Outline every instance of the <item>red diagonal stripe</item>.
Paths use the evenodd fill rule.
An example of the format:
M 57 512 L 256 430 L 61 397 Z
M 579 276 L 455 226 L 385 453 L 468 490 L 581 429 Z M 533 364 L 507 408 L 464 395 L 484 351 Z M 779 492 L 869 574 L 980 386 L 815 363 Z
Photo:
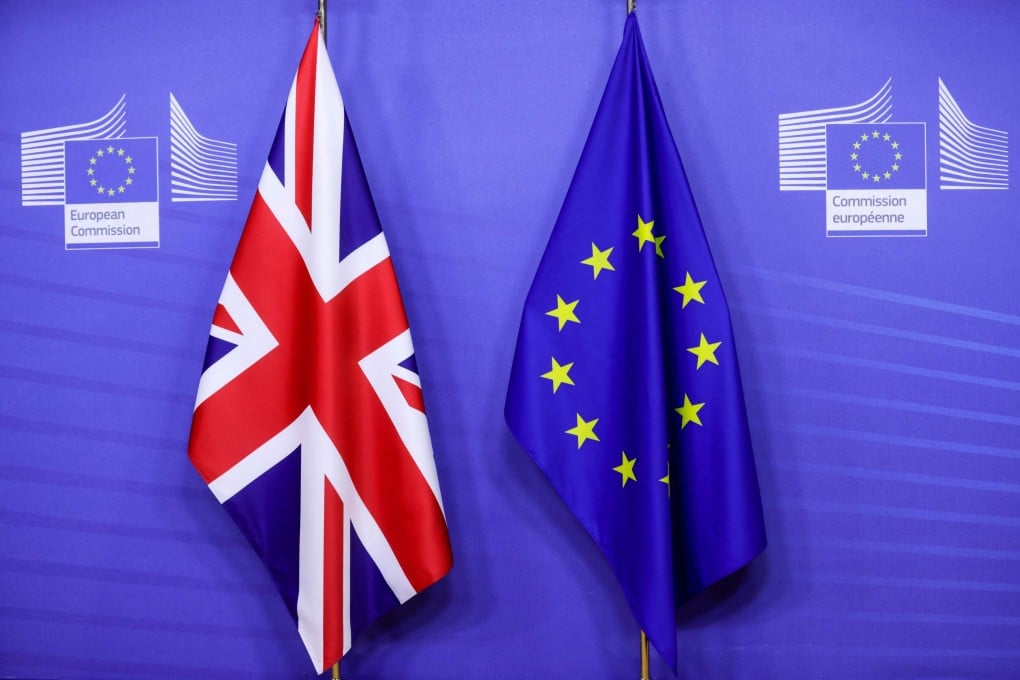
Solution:
M 227 311 L 222 304 L 218 304 L 215 310 L 212 324 L 226 330 L 241 334 L 241 331 L 234 320 Z
M 407 402 L 409 406 L 425 414 L 425 407 L 422 389 L 418 386 L 399 377 L 393 376 L 394 381 Z

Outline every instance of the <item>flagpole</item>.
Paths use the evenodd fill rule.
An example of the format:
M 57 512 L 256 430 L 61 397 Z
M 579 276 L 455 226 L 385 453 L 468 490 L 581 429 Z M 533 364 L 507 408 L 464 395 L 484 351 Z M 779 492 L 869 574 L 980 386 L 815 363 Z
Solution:
M 640 632 L 640 649 L 641 671 L 640 680 L 651 680 L 650 676 L 649 659 L 649 641 L 643 629 Z M 636 10 L 636 0 L 627 0 L 626 4 L 628 16 Z
M 641 649 L 641 680 L 650 680 L 649 661 L 649 646 L 648 639 L 644 631 L 642 630 L 640 635 Z
M 640 680 L 650 680 L 648 639 L 643 629 L 640 632 L 640 648 L 641 670 Z M 628 15 L 632 13 L 636 10 L 636 0 L 627 0 L 627 11 Z
M 320 28 L 322 35 L 323 45 L 326 46 L 326 0 L 318 0 L 318 9 L 316 15 L 319 21 Z M 331 673 L 332 680 L 341 680 L 340 671 L 340 665 L 339 660 L 332 666 Z
M 643 629 L 640 632 L 640 648 L 641 670 L 640 680 L 650 680 L 649 657 L 649 646 L 648 639 Z M 626 4 L 628 16 L 636 10 L 636 0 L 627 0 Z

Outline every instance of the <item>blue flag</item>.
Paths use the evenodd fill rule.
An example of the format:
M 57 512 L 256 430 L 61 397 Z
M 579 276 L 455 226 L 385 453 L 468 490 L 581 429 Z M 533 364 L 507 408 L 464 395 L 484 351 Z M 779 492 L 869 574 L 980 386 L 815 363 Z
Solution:
M 627 18 L 623 41 L 568 193 L 525 303 L 504 411 L 511 430 L 604 552 L 642 629 L 669 665 L 676 671 L 675 609 L 714 582 L 745 565 L 765 547 L 764 524 L 728 310 L 688 183 L 652 76 L 634 13 Z

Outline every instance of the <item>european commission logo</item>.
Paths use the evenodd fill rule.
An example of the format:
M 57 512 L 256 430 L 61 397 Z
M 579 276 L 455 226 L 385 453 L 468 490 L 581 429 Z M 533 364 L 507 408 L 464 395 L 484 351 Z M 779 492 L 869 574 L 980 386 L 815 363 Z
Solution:
M 892 80 L 888 79 L 873 96 L 856 105 L 783 114 L 778 116 L 779 138 L 779 187 L 781 191 L 824 191 L 826 196 L 826 236 L 926 236 L 928 231 L 927 190 L 926 124 L 922 122 L 892 122 Z M 1007 132 L 977 125 L 967 118 L 940 77 L 939 82 L 939 189 L 1008 190 L 1008 137 Z
M 68 141 L 64 143 L 65 227 L 65 248 L 69 250 L 99 248 L 154 248 L 159 246 L 159 219 L 157 157 L 157 138 L 122 138 Z
M 127 137 L 126 94 L 103 117 L 84 123 L 24 132 L 21 137 L 22 206 L 64 206 L 65 249 L 159 248 L 159 145 L 156 137 Z M 172 202 L 222 201 L 237 199 L 237 145 L 201 135 L 171 92 L 170 97 L 170 194 Z
M 831 236 L 876 235 L 925 235 L 927 231 L 927 194 L 925 170 L 925 125 L 921 123 L 843 124 L 826 124 L 826 233 Z

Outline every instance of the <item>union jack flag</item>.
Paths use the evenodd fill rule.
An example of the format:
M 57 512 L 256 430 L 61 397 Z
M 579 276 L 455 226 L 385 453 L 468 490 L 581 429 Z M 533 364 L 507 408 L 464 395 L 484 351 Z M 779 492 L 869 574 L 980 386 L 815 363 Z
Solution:
M 265 562 L 286 603 L 315 667 L 325 671 L 350 649 L 352 639 L 375 618 L 440 579 L 453 562 L 409 328 L 389 254 L 317 21 L 298 70 L 214 317 L 197 396 L 189 448 L 190 459 Z

